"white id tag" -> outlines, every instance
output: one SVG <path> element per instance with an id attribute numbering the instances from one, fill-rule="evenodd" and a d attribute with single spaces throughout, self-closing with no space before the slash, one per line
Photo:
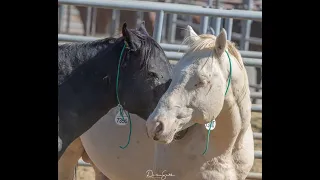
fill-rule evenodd
<path id="1" fill-rule="evenodd" d="M 208 131 L 209 129 L 212 130 L 214 129 L 216 125 L 216 121 L 214 120 L 213 119 L 212 124 L 210 129 L 210 124 L 211 122 L 205 124 L 205 127 Z"/>
<path id="2" fill-rule="evenodd" d="M 115 117 L 115 121 L 117 125 L 123 126 L 128 124 L 129 119 L 127 115 L 128 112 L 124 110 L 122 110 L 123 119 L 120 113 L 120 109 Z"/>

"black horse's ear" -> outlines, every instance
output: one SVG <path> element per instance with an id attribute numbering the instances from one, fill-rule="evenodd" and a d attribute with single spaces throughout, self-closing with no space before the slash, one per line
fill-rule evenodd
<path id="1" fill-rule="evenodd" d="M 150 36 L 147 31 L 145 27 L 145 21 L 142 21 L 139 26 L 138 28 L 138 32 L 139 31 L 143 34 L 149 36 Z"/>
<path id="2" fill-rule="evenodd" d="M 138 39 L 134 37 L 137 37 L 127 28 L 127 24 L 125 22 L 122 27 L 122 34 L 124 38 L 124 40 L 129 48 L 130 48 L 130 50 L 136 51 L 138 48 L 137 43 L 135 43 L 137 40 Z"/>

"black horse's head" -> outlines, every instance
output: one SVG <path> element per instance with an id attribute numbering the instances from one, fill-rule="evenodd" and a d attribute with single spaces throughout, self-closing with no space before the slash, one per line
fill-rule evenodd
<path id="1" fill-rule="evenodd" d="M 143 22 L 137 30 L 127 29 L 126 24 L 123 25 L 122 32 L 127 49 L 125 50 L 121 64 L 119 86 L 119 97 L 121 103 L 127 111 L 138 115 L 145 119 L 146 119 L 156 106 L 159 100 L 169 86 L 171 79 L 172 68 L 163 50 L 160 46 L 147 32 Z"/>

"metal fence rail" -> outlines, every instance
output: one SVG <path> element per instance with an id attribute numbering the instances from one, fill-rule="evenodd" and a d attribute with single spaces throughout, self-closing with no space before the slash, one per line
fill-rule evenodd
<path id="1" fill-rule="evenodd" d="M 91 41 L 96 40 L 101 38 L 83 36 L 69 35 L 58 34 L 58 40 L 63 41 L 79 42 L 86 41 Z M 250 66 L 261 67 L 262 65 L 262 61 L 261 59 L 251 58 L 243 58 L 244 63 L 246 66 Z M 165 52 L 168 58 L 172 60 L 177 60 L 181 59 L 184 53 L 168 51 Z M 165 47 L 164 50 L 167 49 L 178 50 L 179 45 L 175 45 L 178 47 L 171 46 L 173 45 L 165 44 L 161 44 L 160 42 L 160 45 Z M 259 53 L 247 52 L 246 53 L 242 52 L 242 53 L 253 56 L 259 56 Z M 188 47 L 180 45 L 180 47 L 184 49 L 184 50 Z M 173 62 L 174 64 L 178 62 Z"/>
<path id="2" fill-rule="evenodd" d="M 245 38 L 245 40 L 252 44 L 258 45 L 262 45 L 262 38 L 252 37 L 248 37 L 250 38 Z M 239 40 L 240 39 L 242 38 L 242 35 L 238 33 L 233 32 L 232 34 L 232 38 L 235 39 Z"/>
<path id="3" fill-rule="evenodd" d="M 262 151 L 255 151 L 254 153 L 254 157 L 257 159 L 262 159 Z"/>
<path id="4" fill-rule="evenodd" d="M 262 105 L 260 104 L 253 104 L 251 109 L 253 113 L 254 112 L 262 112 Z"/>
<path id="5" fill-rule="evenodd" d="M 254 135 L 254 139 L 258 140 L 262 140 L 262 133 L 258 133 L 254 132 L 253 135 Z"/>
<path id="6" fill-rule="evenodd" d="M 243 58 L 244 65 L 247 66 L 261 67 L 262 65 L 262 59 L 245 58 Z M 165 51 L 165 53 L 168 58 L 168 59 L 175 60 L 179 60 L 183 57 L 184 53 L 176 52 Z M 175 64 L 177 63 L 176 61 Z"/>
<path id="7" fill-rule="evenodd" d="M 118 1 L 112 0 L 114 1 L 96 0 L 95 1 L 89 0 L 58 0 L 58 4 L 74 5 L 81 6 L 88 6 L 102 8 L 110 9 L 129 10 L 134 11 L 157 12 L 179 14 L 193 15 L 206 16 L 213 16 L 227 18 L 242 19 L 249 20 L 262 21 L 262 12 L 255 11 L 237 10 L 228 10 L 218 9 L 204 8 L 200 6 L 180 4 L 175 4 L 158 2 L 142 1 Z"/>
<path id="8" fill-rule="evenodd" d="M 58 34 L 58 39 L 59 41 L 74 42 L 81 42 L 92 41 L 97 40 L 102 38 L 100 38 L 89 36 L 71 35 L 66 34 Z M 189 48 L 185 45 L 169 44 L 164 43 L 160 43 L 161 47 L 166 51 L 179 51 L 183 52 L 187 50 Z M 262 52 L 252 51 L 241 51 L 241 50 L 239 51 L 242 57 L 251 58 L 262 58 Z"/>
<path id="9" fill-rule="evenodd" d="M 262 99 L 262 92 L 250 92 L 250 96 L 251 98 Z"/>
<path id="10" fill-rule="evenodd" d="M 247 175 L 247 179 L 262 179 L 262 173 L 258 173 L 250 172 L 248 176 Z"/>
<path id="11" fill-rule="evenodd" d="M 175 51 L 184 52 L 189 48 L 185 45 L 168 44 L 160 43 L 161 47 L 165 50 L 170 51 Z M 243 51 L 241 50 L 239 51 L 242 57 L 253 58 L 260 58 L 261 60 L 262 56 L 262 52 L 254 51 Z M 61 36 L 61 38 L 66 38 L 63 36 Z"/>

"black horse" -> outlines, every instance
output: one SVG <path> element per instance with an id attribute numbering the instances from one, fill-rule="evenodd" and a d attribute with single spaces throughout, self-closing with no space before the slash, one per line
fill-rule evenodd
<path id="1" fill-rule="evenodd" d="M 118 38 L 108 38 L 91 42 L 58 45 L 58 109 L 58 160 L 69 145 L 91 127 L 112 108 L 118 105 L 116 94 L 118 63 L 120 63 L 118 95 L 122 106 L 129 112 L 139 115 L 141 118 L 146 119 L 156 106 L 158 101 L 169 86 L 171 79 L 172 69 L 171 65 L 167 59 L 163 50 L 157 42 L 148 35 L 143 22 L 138 29 L 128 29 L 125 22 L 122 28 L 122 37 Z"/>

